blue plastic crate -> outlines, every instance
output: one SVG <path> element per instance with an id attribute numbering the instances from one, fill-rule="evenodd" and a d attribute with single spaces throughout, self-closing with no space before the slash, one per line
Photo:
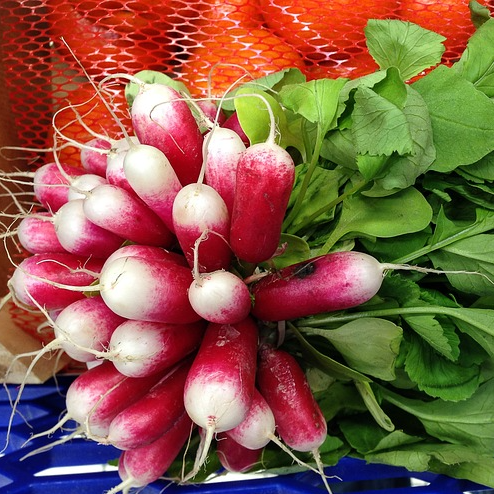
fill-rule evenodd
<path id="1" fill-rule="evenodd" d="M 25 388 L 11 432 L 9 444 L 0 460 L 0 494 L 101 494 L 121 482 L 114 467 L 106 467 L 109 461 L 118 458 L 120 451 L 114 448 L 78 438 L 56 446 L 49 450 L 31 457 L 21 460 L 29 452 L 43 445 L 48 445 L 58 437 L 40 438 L 23 446 L 32 434 L 47 430 L 55 424 L 64 409 L 64 392 L 70 382 L 71 377 L 61 377 L 57 385 L 53 380 L 43 385 L 32 385 Z M 336 466 L 326 469 L 327 475 L 339 477 L 330 479 L 330 485 L 335 494 L 494 494 L 494 490 L 471 483 L 429 473 L 411 473 L 404 469 L 383 465 L 367 464 L 357 459 L 345 458 Z M 163 491 L 169 494 L 259 493 L 264 494 L 321 494 L 324 490 L 320 478 L 313 471 L 275 477 L 254 478 L 184 486 L 170 485 L 163 481 L 157 482 L 139 491 L 143 494 L 157 494 Z M 7 427 L 11 409 L 8 393 L 3 388 L 0 392 L 0 437 L 2 447 L 5 443 Z M 16 387 L 8 386 L 11 398 L 15 399 Z"/>

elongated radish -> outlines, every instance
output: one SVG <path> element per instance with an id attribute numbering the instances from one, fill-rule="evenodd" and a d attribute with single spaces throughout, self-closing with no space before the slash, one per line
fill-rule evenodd
<path id="1" fill-rule="evenodd" d="M 241 321 L 246 318 L 251 309 L 251 299 L 249 290 L 244 281 L 230 271 L 223 270 L 219 270 L 209 273 L 197 274 L 188 291 L 189 300 L 193 309 L 202 317 L 208 321 L 221 324 L 234 324 Z"/>
<path id="2" fill-rule="evenodd" d="M 194 477 L 206 459 L 214 433 L 229 430 L 240 424 L 246 417 L 252 402 L 255 384 L 258 337 L 258 329 L 254 320 L 250 316 L 236 324 L 209 324 L 186 381 L 184 393 L 184 403 L 188 414 L 195 423 L 206 431 L 202 450 L 198 455 L 193 469 L 185 478 L 186 480 Z"/>
<path id="3" fill-rule="evenodd" d="M 103 261 L 99 259 L 82 257 L 67 253 L 47 253 L 43 254 L 35 254 L 24 259 L 15 269 L 7 284 L 15 302 L 26 308 L 37 309 L 36 303 L 48 310 L 62 309 L 71 303 L 84 297 L 82 290 L 72 290 L 54 285 L 58 283 L 72 287 L 80 287 L 89 285 L 95 281 L 103 265 Z"/>
<path id="4" fill-rule="evenodd" d="M 144 487 L 164 476 L 166 472 L 178 455 L 188 439 L 193 429 L 193 424 L 187 413 L 183 413 L 173 426 L 166 431 L 162 436 L 153 442 L 145 446 L 140 447 L 122 452 L 119 467 L 119 473 L 122 479 L 122 483 L 106 492 L 108 494 L 114 494 L 118 492 L 126 492 L 133 487 Z"/>
<path id="5" fill-rule="evenodd" d="M 97 351 L 103 351 L 108 347 L 112 335 L 116 328 L 125 321 L 108 308 L 100 296 L 94 296 L 76 301 L 63 309 L 58 315 L 54 324 L 54 334 L 64 351 L 73 359 L 80 362 L 90 362 L 96 359 L 95 354 L 82 349 L 87 348 Z"/>
<path id="6" fill-rule="evenodd" d="M 257 373 L 257 383 L 261 394 L 264 398 L 272 411 L 276 422 L 277 432 L 286 445 L 298 452 L 311 452 L 315 460 L 324 483 L 328 492 L 331 492 L 324 473 L 319 451 L 327 436 L 327 422 L 314 396 L 303 371 L 295 358 L 287 352 L 264 343 L 259 350 L 259 359 Z"/>
<path id="7" fill-rule="evenodd" d="M 109 431 L 106 442 L 119 449 L 126 450 L 144 446 L 156 440 L 168 430 L 185 411 L 183 400 L 183 392 L 187 375 L 192 361 L 188 360 L 164 377 L 141 398 L 131 405 L 127 407 L 116 416 L 110 424 Z"/>
<path id="8" fill-rule="evenodd" d="M 175 171 L 181 184 L 185 185 L 195 182 L 198 178 L 202 163 L 202 148 L 203 138 L 199 127 L 189 106 L 179 92 L 169 86 L 158 84 L 146 84 L 140 83 L 140 90 L 133 102 L 131 110 L 132 122 L 135 133 L 141 143 L 153 146 L 161 150 L 165 154 Z"/>
<path id="9" fill-rule="evenodd" d="M 119 413 L 145 395 L 163 376 L 158 374 L 142 378 L 130 378 L 121 374 L 111 362 L 107 361 L 83 372 L 72 382 L 67 391 L 66 398 L 67 416 L 81 425 L 90 438 L 106 438 L 112 421 Z"/>
<path id="10" fill-rule="evenodd" d="M 227 471 L 237 473 L 244 473 L 253 469 L 255 465 L 259 464 L 261 467 L 261 459 L 263 448 L 255 450 L 246 448 L 238 443 L 226 433 L 218 433 L 216 437 L 216 453 L 222 465 Z"/>
<path id="11" fill-rule="evenodd" d="M 83 168 L 90 173 L 96 174 L 102 177 L 106 177 L 107 159 L 108 153 L 112 147 L 112 140 L 99 137 L 94 137 L 85 143 L 85 146 L 81 149 L 80 156 L 80 161 Z M 101 152 L 97 150 L 101 148 Z"/>
<path id="12" fill-rule="evenodd" d="M 25 217 L 20 221 L 16 231 L 19 242 L 26 251 L 33 254 L 41 254 L 53 252 L 66 252 L 59 240 L 57 236 L 51 213 L 41 212 L 34 215 L 29 215 Z"/>
<path id="13" fill-rule="evenodd" d="M 126 178 L 131 187 L 150 209 L 154 211 L 171 231 L 174 231 L 172 215 L 173 204 L 175 197 L 182 187 L 177 175 L 164 153 L 157 148 L 146 144 L 133 145 L 125 154 L 123 161 L 123 170 Z"/>
<path id="14" fill-rule="evenodd" d="M 203 238 L 197 249 L 198 261 L 197 265 L 200 272 L 209 272 L 221 269 L 226 269 L 230 266 L 232 254 L 229 244 L 230 219 L 225 202 L 213 188 L 205 184 L 199 183 L 185 185 L 176 195 L 173 207 L 173 217 L 174 229 L 177 239 L 190 266 L 194 268 L 194 260 L 195 244 L 204 232 L 208 232 L 207 236 Z"/>
<path id="15" fill-rule="evenodd" d="M 113 333 L 109 342 L 107 355 L 105 358 L 112 360 L 115 366 L 121 373 L 130 377 L 141 377 L 165 370 L 182 360 L 193 351 L 198 348 L 205 330 L 205 321 L 199 321 L 187 324 L 172 324 L 133 320 L 129 320 L 122 323 Z"/>
<path id="16" fill-rule="evenodd" d="M 240 158 L 246 147 L 241 138 L 237 133 L 230 129 L 219 127 L 214 127 L 206 137 L 204 141 L 205 167 L 205 183 L 214 188 L 224 200 L 230 215 L 232 214 L 235 191 L 237 167 Z"/>
<path id="17" fill-rule="evenodd" d="M 76 177 L 86 173 L 84 169 L 66 165 L 60 165 L 65 173 L 61 171 L 59 166 L 54 161 L 41 166 L 35 171 L 33 179 L 33 189 L 36 197 L 40 204 L 52 212 L 56 212 L 68 200 L 69 186 L 71 182 L 70 178 Z"/>
<path id="18" fill-rule="evenodd" d="M 127 138 L 118 139 L 108 154 L 105 177 L 110 184 L 118 186 L 133 194 L 135 193 L 125 174 L 123 165 L 125 157 L 131 147 L 138 144 L 138 139 L 134 136 L 130 136 Z"/>
<path id="19" fill-rule="evenodd" d="M 295 167 L 293 159 L 287 151 L 275 142 L 275 125 L 274 118 L 270 105 L 265 102 L 271 117 L 271 126 L 270 133 L 266 142 L 252 145 L 245 150 L 238 162 L 235 195 L 231 220 L 230 243 L 232 250 L 239 259 L 253 263 L 259 263 L 270 259 L 275 253 L 278 247 L 281 234 L 282 224 L 295 178 Z"/>
<path id="20" fill-rule="evenodd" d="M 168 247 L 174 243 L 174 236 L 155 213 L 150 210 L 141 200 L 122 188 L 109 184 L 104 184 L 98 186 L 88 193 L 84 201 L 84 212 L 89 220 L 100 227 L 104 228 L 121 237 L 139 243 Z"/>
<path id="21" fill-rule="evenodd" d="M 189 269 L 172 261 L 146 259 L 139 257 L 121 257 L 106 263 L 101 273 L 99 286 L 94 288 L 100 291 L 101 295 L 109 307 L 116 313 L 128 319 L 156 322 L 184 324 L 194 322 L 201 319 L 192 308 L 188 299 L 187 291 L 192 281 L 192 274 Z"/>
<path id="22" fill-rule="evenodd" d="M 269 274 L 254 284 L 251 290 L 254 298 L 253 314 L 260 319 L 269 321 L 292 319 L 329 311 L 341 310 L 359 305 L 369 300 L 377 293 L 380 288 L 387 265 L 380 264 L 377 260 L 368 254 L 351 251 L 331 253 L 289 266 L 275 273 Z"/>
<path id="23" fill-rule="evenodd" d="M 84 199 L 73 199 L 61 206 L 54 216 L 54 222 L 56 234 L 60 243 L 66 251 L 77 255 L 99 257 L 105 259 L 121 246 L 124 241 L 122 237 L 102 227 L 95 224 L 88 219 L 84 211 Z"/>

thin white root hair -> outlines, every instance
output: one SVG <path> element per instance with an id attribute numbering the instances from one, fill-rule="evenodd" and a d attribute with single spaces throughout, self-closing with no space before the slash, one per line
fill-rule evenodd
<path id="1" fill-rule="evenodd" d="M 194 478 L 199 472 L 201 468 L 206 462 L 210 447 L 213 440 L 216 429 L 214 421 L 205 429 L 205 434 L 201 439 L 193 467 L 191 471 L 183 477 L 181 483 L 185 483 Z"/>
<path id="2" fill-rule="evenodd" d="M 43 453 L 52 449 L 56 446 L 67 442 L 71 440 L 78 435 L 79 431 L 73 431 L 71 434 L 64 436 L 57 440 L 49 444 L 43 446 L 31 451 L 19 459 L 22 461 L 30 457 L 34 456 L 38 454 Z"/>

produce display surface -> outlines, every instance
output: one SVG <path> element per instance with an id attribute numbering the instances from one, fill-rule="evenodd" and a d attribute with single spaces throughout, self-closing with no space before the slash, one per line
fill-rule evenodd
<path id="1" fill-rule="evenodd" d="M 21 358 L 29 373 L 43 358 L 71 357 L 78 374 L 43 385 L 6 387 L 2 395 L 0 492 L 37 492 L 48 484 L 66 490 L 69 483 L 93 493 L 261 491 L 265 492 L 474 493 L 494 490 L 494 88 L 494 20 L 490 1 L 434 2 L 427 0 L 344 1 L 226 0 L 7 0 L 0 3 L 1 144 L 1 174 L 2 273 L 7 272 L 0 309 L 41 344 L 39 350 L 20 352 L 5 368 L 5 376 Z M 254 474 L 247 480 L 226 480 L 225 472 Z M 67 474 L 67 467 L 94 466 L 93 472 Z"/>

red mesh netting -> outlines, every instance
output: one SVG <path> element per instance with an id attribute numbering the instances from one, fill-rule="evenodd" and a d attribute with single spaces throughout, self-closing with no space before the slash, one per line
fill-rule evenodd
<path id="1" fill-rule="evenodd" d="M 38 147 L 51 146 L 51 119 L 55 111 L 68 103 L 86 103 L 78 109 L 88 126 L 97 132 L 119 131 L 103 105 L 96 100 L 87 102 L 94 92 L 67 45 L 93 78 L 100 80 L 107 75 L 124 72 L 133 74 L 144 68 L 163 71 L 186 82 L 193 95 L 205 95 L 208 87 L 208 76 L 213 66 L 212 89 L 216 96 L 241 76 L 256 77 L 287 67 L 299 67 L 309 78 L 343 76 L 354 77 L 370 72 L 376 68 L 366 48 L 363 30 L 368 18 L 395 18 L 413 21 L 448 37 L 444 61 L 449 63 L 457 59 L 474 28 L 468 10 L 468 0 L 242 0 L 148 0 L 1 0 L 0 5 L 0 24 L 7 81 L 3 91 L 11 103 L 20 146 Z M 57 115 L 58 127 L 71 124 L 65 133 L 81 142 L 88 134 L 80 124 L 74 125 L 74 112 L 65 111 Z M 125 119 L 126 105 L 120 86 L 115 86 L 115 107 L 121 110 L 120 116 Z M 77 163 L 78 150 L 68 147 L 61 154 L 62 161 Z"/>

